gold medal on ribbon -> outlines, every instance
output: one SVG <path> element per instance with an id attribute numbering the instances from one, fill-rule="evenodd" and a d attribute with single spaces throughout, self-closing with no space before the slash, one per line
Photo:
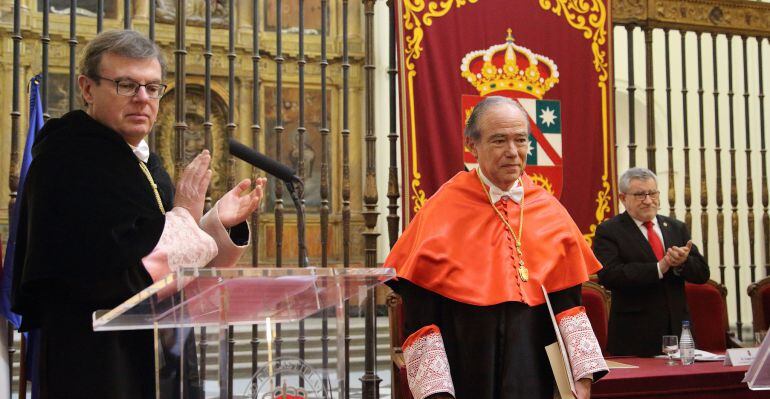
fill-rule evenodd
<path id="1" fill-rule="evenodd" d="M 522 281 L 527 282 L 529 278 L 528 271 L 528 269 L 522 265 L 520 265 L 518 269 L 518 272 L 520 277 Z"/>

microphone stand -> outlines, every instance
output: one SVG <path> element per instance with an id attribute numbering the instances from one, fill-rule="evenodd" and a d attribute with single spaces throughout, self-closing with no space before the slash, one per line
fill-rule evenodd
<path id="1" fill-rule="evenodd" d="M 293 179 L 285 182 L 288 191 L 295 205 L 297 216 L 298 240 L 298 253 L 299 267 L 303 268 L 308 266 L 309 260 L 307 256 L 307 250 L 305 240 L 305 213 L 300 201 L 300 195 L 304 190 L 304 184 L 300 178 L 294 177 Z"/>

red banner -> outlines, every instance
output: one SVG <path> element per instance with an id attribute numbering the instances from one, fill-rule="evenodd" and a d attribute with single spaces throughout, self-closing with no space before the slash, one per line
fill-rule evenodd
<path id="1" fill-rule="evenodd" d="M 598 223 L 616 212 L 616 179 L 612 114 L 611 30 L 608 0 L 535 0 L 521 1 L 499 0 L 401 0 L 399 4 L 397 25 L 398 29 L 404 217 L 408 221 L 441 185 L 459 171 L 475 167 L 475 160 L 463 146 L 463 126 L 474 106 L 485 96 L 500 95 L 512 98 L 519 102 L 529 114 L 532 133 L 526 171 L 531 178 L 560 199 L 590 242 Z"/>

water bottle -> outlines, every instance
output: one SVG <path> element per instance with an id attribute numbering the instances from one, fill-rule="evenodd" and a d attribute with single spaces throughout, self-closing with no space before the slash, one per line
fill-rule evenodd
<path id="1" fill-rule="evenodd" d="M 679 344 L 681 361 L 683 365 L 690 365 L 694 363 L 694 353 L 695 351 L 693 338 L 690 329 L 690 322 L 686 320 L 682 322 L 682 331 Z"/>

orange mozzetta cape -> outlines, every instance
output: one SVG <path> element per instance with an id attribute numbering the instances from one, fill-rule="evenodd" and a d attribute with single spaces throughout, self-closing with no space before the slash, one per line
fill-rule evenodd
<path id="1" fill-rule="evenodd" d="M 544 285 L 549 293 L 587 282 L 588 275 L 597 272 L 601 267 L 577 226 L 556 198 L 532 182 L 526 174 L 522 178 L 524 190 L 524 227 L 522 237 L 523 258 L 529 271 L 529 282 L 520 282 L 517 271 L 518 260 L 511 256 L 510 235 L 483 191 L 475 170 L 470 172 L 460 172 L 441 187 L 416 215 L 393 248 L 385 262 L 385 266 L 395 268 L 399 277 L 453 300 L 477 306 L 485 306 L 522 299 L 531 306 L 543 304 L 544 299 L 540 285 Z M 518 235 L 520 207 L 509 200 L 508 222 Z"/>

